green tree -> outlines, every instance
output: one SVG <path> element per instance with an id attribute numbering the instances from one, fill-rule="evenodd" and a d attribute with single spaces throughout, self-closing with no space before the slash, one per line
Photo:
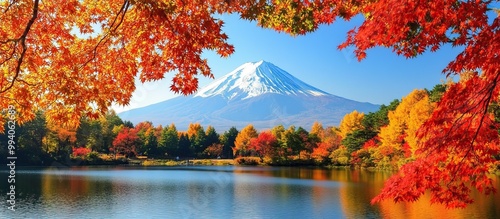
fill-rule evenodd
<path id="1" fill-rule="evenodd" d="M 182 157 L 194 157 L 194 153 L 191 150 L 191 143 L 189 137 L 187 133 L 181 133 L 179 136 L 179 156 Z"/>
<path id="2" fill-rule="evenodd" d="M 218 133 L 216 131 L 214 127 L 210 126 L 208 126 L 206 132 L 206 143 L 204 144 L 208 145 L 219 144 L 220 142 L 220 137 Z"/>
<path id="3" fill-rule="evenodd" d="M 76 131 L 76 144 L 79 148 L 83 146 L 92 150 L 96 151 L 100 150 L 103 145 L 103 135 L 100 120 L 90 120 L 86 117 L 82 117 L 80 121 L 80 125 Z"/>
<path id="4" fill-rule="evenodd" d="M 237 135 L 238 137 L 239 132 L 235 127 L 231 127 L 228 131 L 224 132 L 224 134 L 220 136 L 220 141 L 223 146 L 223 148 L 222 157 L 225 158 L 232 159 L 233 157 L 233 149 L 235 146 L 235 142 Z"/>
<path id="5" fill-rule="evenodd" d="M 14 141 L 17 143 L 17 157 L 20 162 L 32 165 L 38 165 L 42 164 L 43 160 L 47 158 L 47 154 L 42 150 L 43 140 L 46 136 L 48 132 L 46 125 L 46 120 L 43 111 L 39 111 L 35 113 L 35 118 L 32 120 L 21 125 L 16 128 L 16 132 L 17 140 Z M 6 151 L 8 143 L 7 133 L 1 135 L 0 140 L 1 144 Z"/>
<path id="6" fill-rule="evenodd" d="M 174 123 L 169 126 L 167 126 L 162 130 L 161 135 L 161 137 L 159 143 L 160 152 L 162 155 L 166 154 L 169 156 L 178 156 L 179 154 L 179 134 Z"/>
<path id="7" fill-rule="evenodd" d="M 208 147 L 207 142 L 207 137 L 203 127 L 197 129 L 196 134 L 191 136 L 190 138 L 191 146 L 191 150 L 194 154 L 197 158 L 198 157 L 202 156 L 204 150 Z"/>
<path id="8" fill-rule="evenodd" d="M 150 128 L 145 134 L 145 140 L 143 143 L 145 149 L 144 151 L 144 155 L 146 155 L 149 157 L 154 157 L 158 155 L 158 140 L 156 136 L 153 128 Z"/>
<path id="9" fill-rule="evenodd" d="M 118 132 L 114 133 L 113 130 L 114 128 L 119 126 L 124 125 L 124 123 L 121 118 L 116 115 L 115 111 L 111 110 L 111 111 L 107 112 L 105 116 L 104 116 L 99 119 L 101 125 L 102 131 L 101 129 L 102 137 L 102 145 L 97 148 L 97 151 L 104 152 L 109 152 L 109 148 L 112 147 L 113 140 L 116 138 Z"/>
<path id="10" fill-rule="evenodd" d="M 444 93 L 446 92 L 447 86 L 446 84 L 438 84 L 434 86 L 432 90 L 425 90 L 428 92 L 429 100 L 432 102 L 439 102 L 441 99 Z"/>
<path id="11" fill-rule="evenodd" d="M 132 122 L 130 121 L 123 121 L 123 123 L 124 127 L 133 128 L 134 128 L 134 126 Z"/>
<path id="12" fill-rule="evenodd" d="M 284 135 L 285 131 L 286 131 L 284 126 L 280 124 L 276 126 L 271 129 L 271 133 L 276 137 L 277 141 L 276 156 L 275 158 L 279 158 L 277 157 L 283 158 L 287 158 L 287 153 L 288 149 L 286 143 L 286 139 Z"/>
<path id="13" fill-rule="evenodd" d="M 304 143 L 301 138 L 299 134 L 302 131 L 296 130 L 295 126 L 292 125 L 286 130 L 285 131 L 282 135 L 283 146 L 286 150 L 287 155 L 299 155 L 300 151 L 304 148 Z"/>
<path id="14" fill-rule="evenodd" d="M 360 149 L 361 149 L 365 142 L 371 139 L 377 135 L 377 133 L 370 130 L 362 129 L 364 130 L 356 130 L 348 134 L 347 135 L 342 141 L 342 145 L 344 145 L 348 153 L 351 153 Z"/>
<path id="15" fill-rule="evenodd" d="M 395 98 L 388 106 L 384 105 L 381 106 L 378 111 L 374 112 L 371 112 L 365 115 L 361 123 L 365 129 L 376 132 L 379 132 L 381 127 L 388 125 L 389 123 L 388 115 L 389 111 L 391 111 L 395 110 L 398 105 L 400 104 L 400 100 L 396 99 Z"/>

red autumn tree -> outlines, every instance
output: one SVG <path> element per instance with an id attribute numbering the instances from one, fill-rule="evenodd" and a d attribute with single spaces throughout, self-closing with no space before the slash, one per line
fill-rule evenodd
<path id="1" fill-rule="evenodd" d="M 118 134 L 114 140 L 113 142 L 113 146 L 110 150 L 114 151 L 115 155 L 117 154 L 121 154 L 126 156 L 129 157 L 135 156 L 137 154 L 136 149 L 141 143 L 138 135 L 136 130 L 132 128 L 123 128 Z"/>
<path id="2" fill-rule="evenodd" d="M 488 175 L 488 166 L 494 162 L 493 156 L 499 153 L 499 143 L 498 126 L 488 109 L 492 103 L 499 101 L 500 88 L 499 84 L 500 78 L 500 22 L 497 8 L 493 8 L 496 1 L 458 1 L 454 0 L 432 1 L 415 0 L 411 1 L 388 0 L 384 1 L 353 1 L 355 13 L 363 13 L 365 20 L 360 27 L 349 32 L 347 39 L 340 47 L 354 46 L 359 61 L 366 57 L 366 50 L 376 46 L 391 47 L 395 53 L 410 57 L 414 57 L 426 51 L 436 51 L 444 44 L 451 44 L 455 46 L 461 46 L 465 49 L 442 71 L 448 75 L 461 75 L 465 72 L 476 72 L 469 80 L 450 86 L 430 118 L 421 128 L 419 132 L 420 144 L 416 152 L 416 161 L 403 166 L 398 174 L 390 179 L 380 194 L 372 202 L 376 202 L 388 198 L 398 201 L 415 201 L 426 191 L 431 191 L 431 202 L 443 203 L 448 207 L 463 207 L 472 201 L 469 194 L 472 186 L 487 195 L 495 190 Z"/>
<path id="3" fill-rule="evenodd" d="M 82 147 L 73 147 L 72 149 L 72 153 L 73 157 L 84 157 L 91 152 L 91 149 L 90 148 Z"/>
<path id="4" fill-rule="evenodd" d="M 261 158 L 264 157 L 272 157 L 273 155 L 274 150 L 276 147 L 278 142 L 277 141 L 276 137 L 269 131 L 263 131 L 255 138 L 251 138 L 250 141 L 248 148 L 250 150 L 254 150 Z"/>

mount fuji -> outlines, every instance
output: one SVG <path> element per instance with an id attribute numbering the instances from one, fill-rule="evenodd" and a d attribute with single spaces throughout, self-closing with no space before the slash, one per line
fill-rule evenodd
<path id="1" fill-rule="evenodd" d="M 224 131 L 233 126 L 240 129 L 249 124 L 253 124 L 258 130 L 269 129 L 280 124 L 286 127 L 290 125 L 301 126 L 308 130 L 315 121 L 319 121 L 325 126 L 338 125 L 345 114 L 349 113 L 355 110 L 362 112 L 376 111 L 380 106 L 369 103 L 358 102 L 333 95 L 316 88 L 298 79 L 271 63 L 263 61 L 245 63 L 231 72 L 199 90 L 195 95 L 178 97 L 141 108 L 129 110 L 118 114 L 122 119 L 131 121 L 135 124 L 144 121 L 150 121 L 154 124 L 168 125 L 174 123 L 179 130 L 186 130 L 189 124 L 197 122 L 204 126 L 212 125 L 218 130 Z"/>

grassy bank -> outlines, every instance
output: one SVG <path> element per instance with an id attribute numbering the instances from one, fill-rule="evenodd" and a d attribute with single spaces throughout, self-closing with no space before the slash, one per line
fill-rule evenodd
<path id="1" fill-rule="evenodd" d="M 204 166 L 221 166 L 234 165 L 234 160 L 230 159 L 203 159 L 183 160 L 179 160 L 179 161 L 167 159 L 147 159 L 140 162 L 140 165 L 147 166 L 185 166 L 189 165 Z"/>

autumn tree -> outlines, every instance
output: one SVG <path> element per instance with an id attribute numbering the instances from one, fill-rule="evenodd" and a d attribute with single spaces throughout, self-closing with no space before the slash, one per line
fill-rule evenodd
<path id="1" fill-rule="evenodd" d="M 147 134 L 150 132 L 153 132 L 154 127 L 152 123 L 153 122 L 147 121 L 143 122 L 140 122 L 135 125 L 134 130 L 137 134 L 137 135 L 140 139 L 140 144 L 136 145 L 136 152 L 140 155 L 141 155 L 145 154 L 148 149 L 147 145 L 146 145 L 148 138 Z"/>
<path id="2" fill-rule="evenodd" d="M 396 154 L 400 153 L 400 156 L 410 157 L 416 150 L 418 142 L 419 141 L 416 136 L 416 132 L 420 127 L 430 116 L 434 108 L 433 104 L 429 100 L 428 92 L 424 90 L 414 90 L 404 98 L 394 111 L 390 111 L 388 114 L 389 122 L 388 126 L 381 128 L 380 134 L 381 142 L 381 147 L 387 147 L 392 148 Z"/>
<path id="3" fill-rule="evenodd" d="M 264 131 L 260 133 L 259 133 L 258 137 L 250 139 L 250 143 L 248 147 L 248 149 L 254 151 L 258 156 L 262 158 L 265 157 L 272 158 L 274 155 L 275 148 L 277 147 L 277 140 L 275 136 L 269 131 Z"/>
<path id="4" fill-rule="evenodd" d="M 300 155 L 300 151 L 304 149 L 304 143 L 301 138 L 302 137 L 298 134 L 300 133 L 296 128 L 296 127 L 292 125 L 287 129 L 285 130 L 281 136 L 281 142 L 282 140 L 281 146 L 284 147 L 285 151 L 285 156 L 298 155 Z"/>
<path id="5" fill-rule="evenodd" d="M 190 123 L 188 127 L 187 134 L 190 138 L 195 135 L 197 134 L 200 129 L 204 129 L 203 128 L 200 123 Z"/>
<path id="6" fill-rule="evenodd" d="M 248 156 L 249 154 L 249 149 L 250 139 L 258 137 L 258 135 L 257 131 L 252 124 L 249 124 L 240 131 L 235 140 L 234 155 L 237 156 Z"/>
<path id="7" fill-rule="evenodd" d="M 223 149 L 223 145 L 218 143 L 214 143 L 210 145 L 203 151 L 204 156 L 208 157 L 209 158 L 218 158 L 222 155 Z"/>
<path id="8" fill-rule="evenodd" d="M 51 153 L 57 160 L 62 160 L 70 156 L 72 148 L 75 146 L 76 138 L 76 130 L 67 128 L 61 127 L 59 125 L 48 122 L 47 125 L 48 132 L 42 141 L 43 143 L 43 147 L 47 153 Z"/>
<path id="9" fill-rule="evenodd" d="M 358 111 L 354 110 L 354 111 L 345 115 L 341 121 L 339 127 L 341 136 L 344 138 L 350 133 L 356 130 L 359 130 L 363 128 L 362 121 L 364 117 L 364 113 L 359 113 Z"/>
<path id="10" fill-rule="evenodd" d="M 271 129 L 272 134 L 279 140 L 283 139 L 284 135 L 283 137 L 285 131 L 285 127 L 281 124 L 276 126 Z"/>
<path id="11" fill-rule="evenodd" d="M 91 149 L 84 147 L 75 147 L 73 148 L 72 149 L 72 156 L 75 157 L 84 157 L 88 155 L 91 151 Z"/>
<path id="12" fill-rule="evenodd" d="M 313 153 L 311 154 L 314 160 L 318 162 L 319 163 L 327 163 L 329 159 L 328 158 L 332 152 L 341 146 L 342 137 L 341 137 L 339 132 L 335 129 L 332 127 L 328 127 L 322 131 L 320 135 L 321 136 L 320 140 L 321 140 L 318 144 L 316 148 L 313 149 Z"/>
<path id="13" fill-rule="evenodd" d="M 320 138 L 316 135 L 318 134 L 312 134 L 308 132 L 308 131 L 301 127 L 299 127 L 296 132 L 301 142 L 301 146 L 300 150 L 299 155 L 303 155 L 306 157 L 302 157 L 308 159 L 309 159 L 311 154 L 313 151 L 318 145 L 316 145 L 320 142 Z"/>
<path id="14" fill-rule="evenodd" d="M 315 135 L 321 139 L 324 137 L 324 131 L 325 131 L 322 124 L 320 122 L 316 121 L 315 121 L 312 126 L 311 129 L 310 134 L 314 134 Z"/>
<path id="15" fill-rule="evenodd" d="M 115 155 L 120 154 L 124 155 L 127 157 L 132 157 L 137 155 L 137 147 L 141 144 L 142 144 L 141 140 L 138 135 L 136 129 L 126 127 L 121 130 L 113 142 L 112 152 L 113 151 Z"/>

